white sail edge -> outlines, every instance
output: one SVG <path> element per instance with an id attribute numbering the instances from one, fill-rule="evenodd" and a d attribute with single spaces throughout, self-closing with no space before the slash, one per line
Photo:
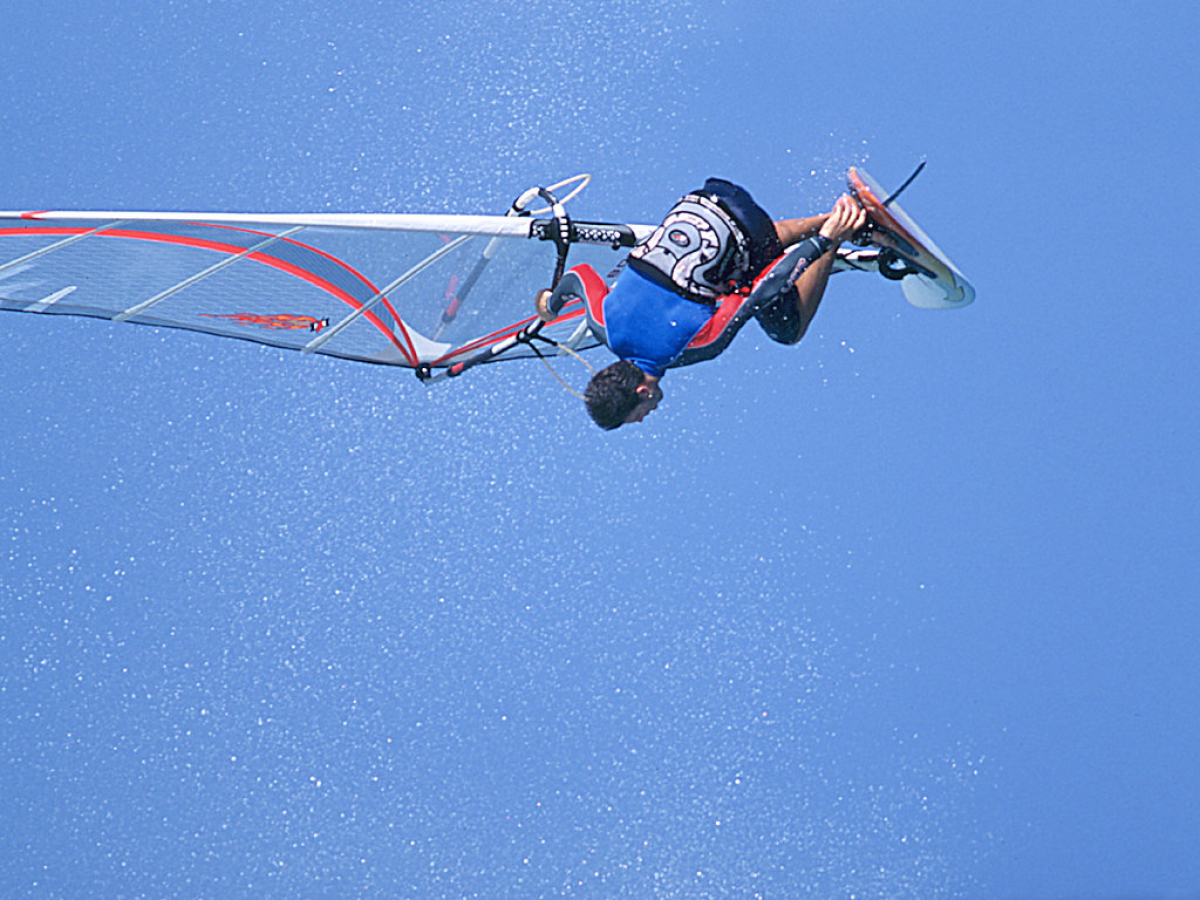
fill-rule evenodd
<path id="1" fill-rule="evenodd" d="M 527 217 L 423 213 L 264 213 L 171 212 L 152 211 L 0 211 L 0 219 L 23 219 L 27 221 L 80 221 L 189 222 L 236 226 L 298 226 L 323 228 L 463 234 L 498 237 L 529 238 L 534 219 Z M 629 225 L 639 239 L 650 233 L 654 226 L 642 225 Z"/>
<path id="2" fill-rule="evenodd" d="M 96 221 L 117 220 L 141 222 L 187 222 L 242 226 L 248 225 L 293 226 L 450 233 L 526 238 L 530 235 L 532 219 L 482 215 L 439 214 L 337 213 L 237 213 L 138 211 L 0 211 L 0 219 L 23 219 L 27 221 Z"/>

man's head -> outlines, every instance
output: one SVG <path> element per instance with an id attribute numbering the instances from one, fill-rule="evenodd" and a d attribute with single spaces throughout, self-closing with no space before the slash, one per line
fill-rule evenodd
<path id="1" fill-rule="evenodd" d="M 622 359 L 596 373 L 587 386 L 584 398 L 589 414 L 600 427 L 606 430 L 613 430 L 624 424 L 639 422 L 654 409 L 663 397 L 658 378 L 644 373 L 636 364 Z"/>

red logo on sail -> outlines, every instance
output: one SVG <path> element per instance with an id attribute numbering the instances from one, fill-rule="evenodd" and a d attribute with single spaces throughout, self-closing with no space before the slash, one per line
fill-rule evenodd
<path id="1" fill-rule="evenodd" d="M 261 314 L 238 313 L 225 315 L 203 314 L 205 317 L 229 319 L 243 325 L 262 327 L 274 330 L 305 330 L 317 332 L 330 324 L 330 318 L 324 318 L 320 319 L 309 316 L 289 314 L 259 315 Z"/>

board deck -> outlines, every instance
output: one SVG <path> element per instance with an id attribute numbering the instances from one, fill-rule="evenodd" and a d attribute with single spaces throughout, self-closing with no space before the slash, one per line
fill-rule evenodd
<path id="1" fill-rule="evenodd" d="M 903 277 L 900 284 L 906 298 L 913 306 L 935 309 L 959 308 L 970 304 L 975 298 L 975 291 L 963 274 L 899 205 L 887 202 L 888 195 L 873 178 L 860 168 L 852 167 L 847 175 L 850 192 L 863 204 L 873 224 L 872 242 L 892 251 L 917 271 Z"/>

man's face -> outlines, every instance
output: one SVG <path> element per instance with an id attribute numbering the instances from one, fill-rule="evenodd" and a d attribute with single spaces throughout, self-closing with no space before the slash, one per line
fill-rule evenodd
<path id="1" fill-rule="evenodd" d="M 639 403 L 624 420 L 624 424 L 639 423 L 651 412 L 656 409 L 663 396 L 662 391 L 658 384 L 642 384 L 636 390 L 641 399 Z"/>

